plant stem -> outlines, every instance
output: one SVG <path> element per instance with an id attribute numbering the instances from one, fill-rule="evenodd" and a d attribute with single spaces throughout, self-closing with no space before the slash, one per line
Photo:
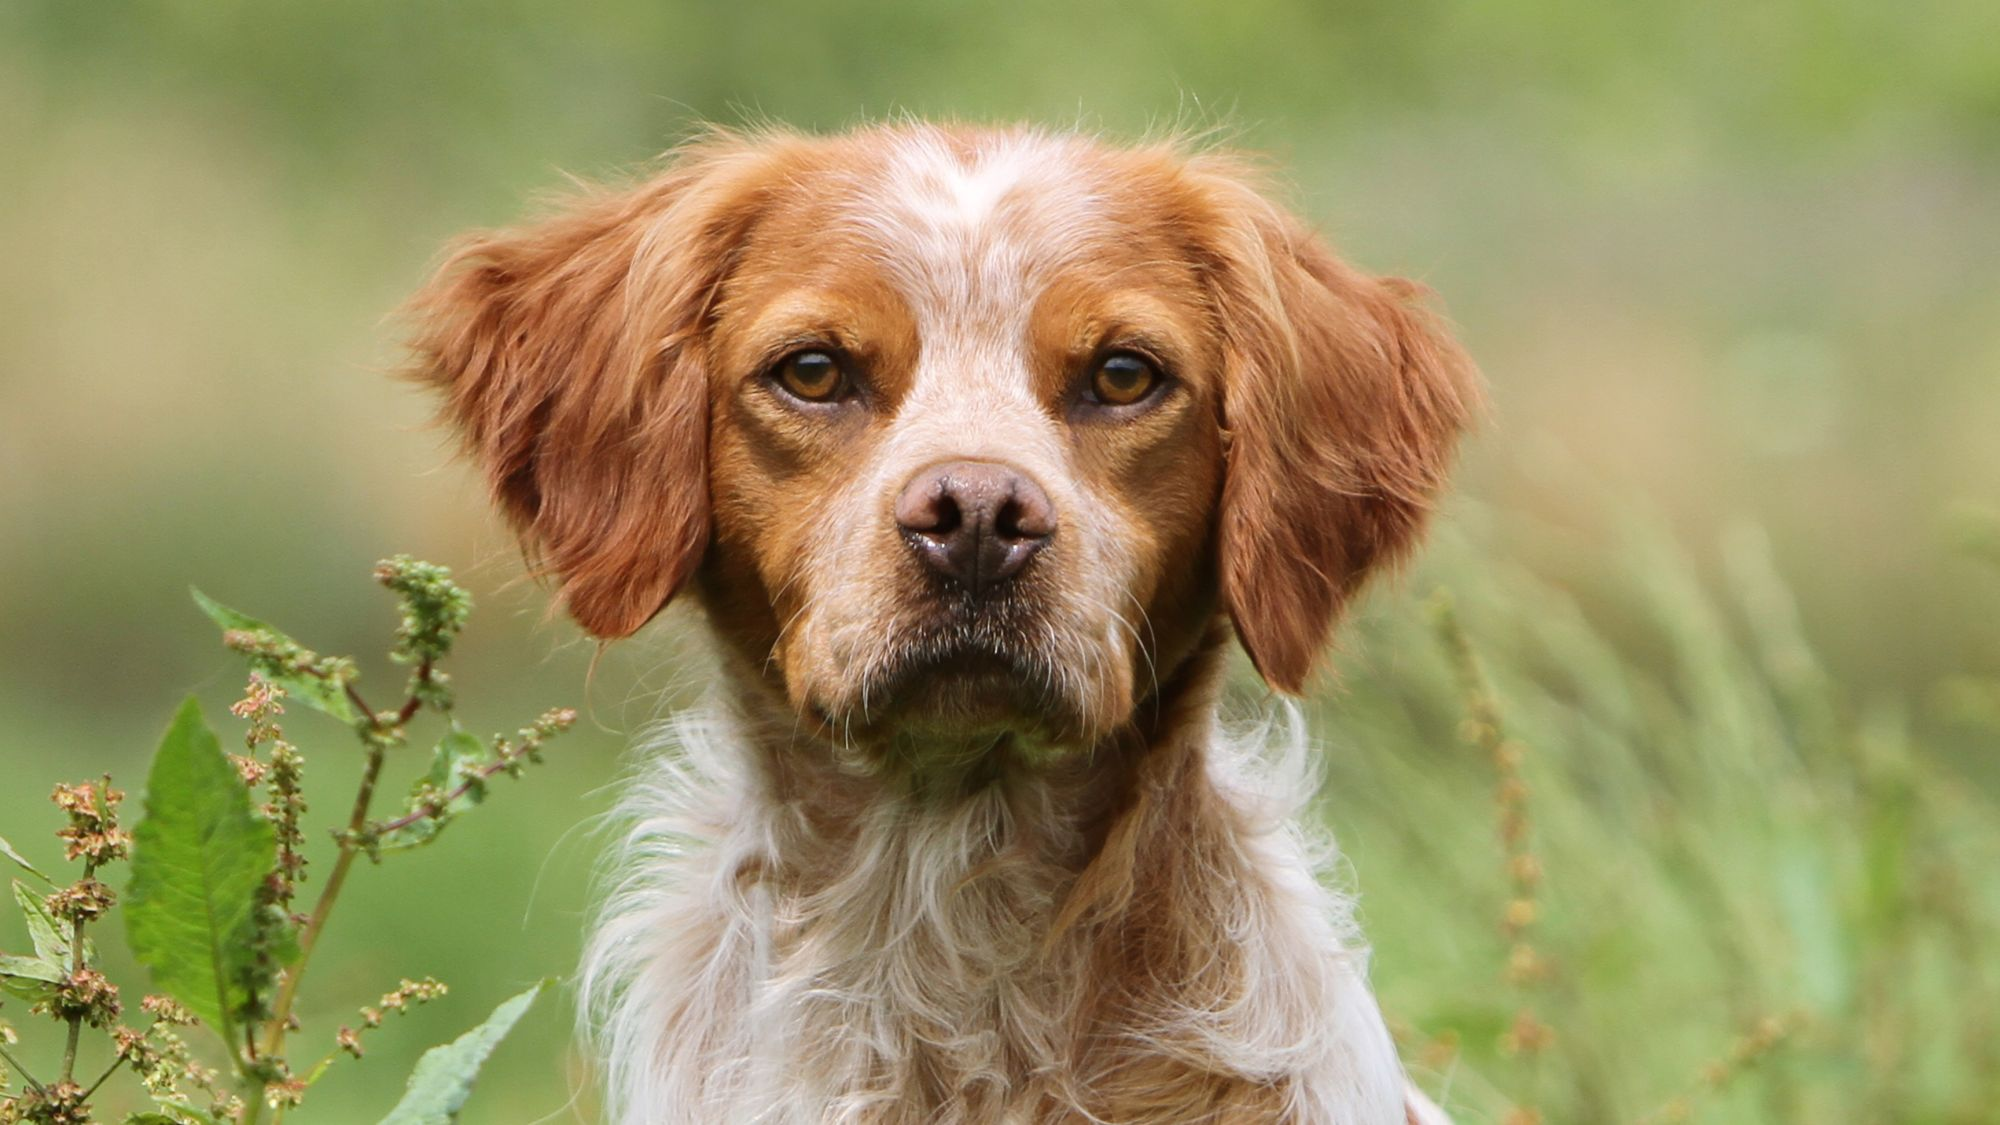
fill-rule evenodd
<path id="1" fill-rule="evenodd" d="M 79 1045 L 83 1016 L 79 1013 L 67 1017 L 67 1035 L 61 1070 L 60 1082 L 66 1084 L 72 1082 Z M 73 981 L 84 969 L 84 920 L 77 916 L 71 923 L 71 975 Z M 85 859 L 83 880 L 87 881 L 92 878 L 97 865 L 93 859 Z"/>
<path id="2" fill-rule="evenodd" d="M 297 962 L 286 972 L 267 1024 L 261 1054 L 266 1059 L 280 1059 L 302 978 L 361 847 L 359 839 L 366 828 L 372 801 L 391 741 L 421 708 L 421 698 L 414 692 L 391 717 L 373 710 L 350 682 L 341 685 L 348 699 L 367 718 L 362 734 L 368 752 L 345 834 L 341 835 L 337 859 L 300 934 L 300 952 Z M 257 1125 L 264 1107 L 264 1082 L 254 1079 L 253 1097 L 246 1106 L 243 1125 Z M 432 674 L 432 662 L 426 658 L 419 667 L 418 680 L 428 683 Z M 259 1054 L 253 1039 L 247 1052 L 253 1061 Z M 274 1120 L 282 1121 L 285 1107 L 279 1106 Z"/>
<path id="3" fill-rule="evenodd" d="M 493 778 L 526 760 L 535 747 L 524 747 L 507 754 L 473 772 L 466 780 L 446 793 L 433 804 L 396 818 L 373 826 L 371 831 L 378 835 L 385 835 L 407 827 L 427 818 L 437 816 L 445 809 L 472 790 L 475 785 Z"/>
<path id="4" fill-rule="evenodd" d="M 346 697 L 352 705 L 362 712 L 367 718 L 372 727 L 377 725 L 378 714 L 372 710 L 350 682 L 341 684 Z"/>
<path id="5" fill-rule="evenodd" d="M 0 1045 L 0 1059 L 4 1059 L 14 1070 L 25 1081 L 38 1093 L 44 1090 L 43 1084 L 36 1079 L 32 1075 L 11 1053 L 7 1051 L 4 1045 Z"/>
<path id="6" fill-rule="evenodd" d="M 367 745 L 367 756 L 346 832 L 340 840 L 338 857 L 300 934 L 300 953 L 297 962 L 286 972 L 267 1025 L 261 1054 L 266 1058 L 280 1058 L 302 978 L 354 862 L 362 849 L 357 840 L 366 827 L 374 793 L 384 764 L 390 736 L 402 725 L 402 711 L 398 711 L 396 720 L 385 724 L 381 715 L 370 708 L 350 684 L 345 688 L 352 702 L 369 717 L 364 735 Z M 263 1082 L 257 1081 L 253 1099 L 247 1104 L 243 1125 L 257 1125 L 264 1106 Z"/>
<path id="7" fill-rule="evenodd" d="M 377 744 L 370 746 L 360 786 L 348 825 L 349 838 L 343 838 L 335 864 L 301 933 L 299 961 L 287 972 L 275 1004 L 262 1051 L 266 1057 L 280 1053 L 300 982 L 350 870 L 361 849 L 351 838 L 365 828 L 374 790 L 384 763 L 385 746 Z"/>
<path id="8" fill-rule="evenodd" d="M 85 1091 L 81 1100 L 86 1101 L 128 1060 L 121 1054 L 113 1059 L 111 1063 L 105 1070 Z"/>

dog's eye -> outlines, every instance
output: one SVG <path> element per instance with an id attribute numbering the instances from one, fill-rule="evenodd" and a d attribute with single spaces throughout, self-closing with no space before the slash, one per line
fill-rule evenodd
<path id="1" fill-rule="evenodd" d="M 846 380 L 840 362 L 829 352 L 808 350 L 796 353 L 781 361 L 775 373 L 778 383 L 791 395 L 807 402 L 829 402 L 837 398 L 844 389 Z"/>
<path id="2" fill-rule="evenodd" d="M 1160 385 L 1161 377 L 1156 367 L 1146 359 L 1131 352 L 1116 352 L 1101 360 L 1092 377 L 1090 393 L 1093 400 L 1104 405 L 1117 406 L 1132 405 L 1145 399 Z"/>

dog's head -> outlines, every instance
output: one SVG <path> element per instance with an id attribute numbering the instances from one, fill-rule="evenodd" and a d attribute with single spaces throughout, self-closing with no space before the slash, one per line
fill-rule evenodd
<path id="1" fill-rule="evenodd" d="M 1416 286 L 1356 273 L 1265 197 L 1238 161 L 1163 145 L 1130 149 L 1045 132 L 897 125 L 830 138 L 718 135 L 686 148 L 644 185 L 575 199 L 542 224 L 471 241 L 418 299 L 420 374 L 437 385 L 502 506 L 582 627 L 604 639 L 632 634 L 685 587 L 695 590 L 721 636 L 815 725 L 866 745 L 897 735 L 974 744 L 1004 735 L 1055 747 L 1081 745 L 1121 725 L 1226 611 L 1258 670 L 1275 688 L 1298 691 L 1356 588 L 1415 543 L 1477 394 L 1471 365 L 1418 305 Z"/>

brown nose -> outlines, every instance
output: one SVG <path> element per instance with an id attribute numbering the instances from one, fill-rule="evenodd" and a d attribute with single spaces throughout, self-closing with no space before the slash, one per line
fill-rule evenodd
<path id="1" fill-rule="evenodd" d="M 905 487 L 895 503 L 895 520 L 913 550 L 935 571 L 976 595 L 1017 575 L 1057 528 L 1055 511 L 1045 492 L 1028 476 L 1003 464 L 981 461 L 960 461 L 933 466 L 920 472 Z"/>

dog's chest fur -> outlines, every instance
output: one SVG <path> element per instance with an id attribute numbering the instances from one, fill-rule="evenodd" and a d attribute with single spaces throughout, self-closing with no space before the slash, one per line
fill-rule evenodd
<path id="1" fill-rule="evenodd" d="M 1300 788 L 1253 774 L 1209 733 L 1144 751 L 1113 808 L 1059 780 L 1011 778 L 950 798 L 756 754 L 753 727 L 719 705 L 678 721 L 652 775 L 637 793 L 627 881 L 608 907 L 585 969 L 619 1122 L 1314 1122 L 1401 1121 L 1401 1074 L 1345 928 L 1346 903 L 1317 884 L 1305 841 L 1283 819 Z"/>

